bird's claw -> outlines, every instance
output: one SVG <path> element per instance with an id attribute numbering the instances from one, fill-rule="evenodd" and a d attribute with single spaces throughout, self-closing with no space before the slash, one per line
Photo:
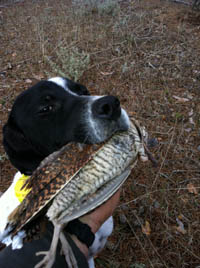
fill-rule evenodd
<path id="1" fill-rule="evenodd" d="M 45 257 L 33 268 L 50 268 L 52 267 L 55 260 L 55 257 L 53 253 L 52 255 L 50 251 L 39 251 L 41 252 L 37 252 L 36 255 L 36 256 L 45 255 Z"/>

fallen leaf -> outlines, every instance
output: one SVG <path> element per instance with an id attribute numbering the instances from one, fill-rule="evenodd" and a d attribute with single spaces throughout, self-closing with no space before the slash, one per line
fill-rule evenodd
<path id="1" fill-rule="evenodd" d="M 194 112 L 192 108 L 188 114 L 189 118 L 189 122 L 194 125 L 195 125 L 194 121 L 192 115 L 193 117 Z"/>
<path id="2" fill-rule="evenodd" d="M 38 80 L 40 80 L 44 79 L 44 75 L 42 74 L 36 74 L 38 75 L 34 75 L 33 77 Z"/>
<path id="3" fill-rule="evenodd" d="M 147 162 L 149 160 L 148 156 L 141 155 L 139 158 L 141 161 L 142 162 Z"/>
<path id="4" fill-rule="evenodd" d="M 193 116 L 194 112 L 192 108 L 189 113 L 188 112 L 189 117 Z"/>
<path id="5" fill-rule="evenodd" d="M 174 229 L 180 233 L 182 234 L 186 234 L 187 232 L 184 227 L 184 225 L 182 221 L 180 220 L 178 219 L 180 218 L 176 218 L 176 220 L 178 224 L 178 226 L 174 226 Z"/>
<path id="6" fill-rule="evenodd" d="M 26 79 L 25 82 L 30 84 L 31 82 L 32 84 L 32 80 L 28 79 Z"/>
<path id="7" fill-rule="evenodd" d="M 8 67 L 6 68 L 11 69 L 13 68 L 13 67 L 11 63 L 8 63 Z"/>
<path id="8" fill-rule="evenodd" d="M 129 116 L 130 116 L 134 117 L 137 113 L 133 111 L 131 111 L 129 112 Z"/>
<path id="9" fill-rule="evenodd" d="M 180 226 L 179 226 L 175 228 L 179 233 L 186 234 L 187 232 L 185 229 Z"/>
<path id="10" fill-rule="evenodd" d="M 193 100 L 193 95 L 189 94 L 187 94 L 187 98 L 191 100 L 192 98 Z"/>
<path id="11" fill-rule="evenodd" d="M 181 214 L 177 217 L 179 220 L 183 220 L 183 215 Z"/>
<path id="12" fill-rule="evenodd" d="M 184 129 L 184 130 L 189 133 L 190 132 L 193 130 L 191 128 L 188 128 Z"/>
<path id="13" fill-rule="evenodd" d="M 195 123 L 192 117 L 189 118 L 189 123 L 195 125 Z"/>
<path id="14" fill-rule="evenodd" d="M 150 223 L 147 221 L 145 221 L 145 225 L 142 225 L 142 232 L 148 236 L 152 233 L 151 232 Z"/>
<path id="15" fill-rule="evenodd" d="M 190 100 L 188 98 L 184 98 L 173 95 L 173 99 L 174 98 L 178 101 L 176 102 L 183 103 L 187 102 Z"/>
<path id="16" fill-rule="evenodd" d="M 195 186 L 191 183 L 187 184 L 187 190 L 191 193 L 195 194 L 196 196 L 198 193 L 198 192 Z"/>
<path id="17" fill-rule="evenodd" d="M 101 74 L 106 76 L 109 75 L 113 74 L 113 72 L 101 72 Z"/>

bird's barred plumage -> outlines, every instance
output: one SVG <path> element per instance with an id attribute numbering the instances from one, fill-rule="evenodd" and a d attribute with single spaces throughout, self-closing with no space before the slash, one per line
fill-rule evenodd
<path id="1" fill-rule="evenodd" d="M 86 145 L 81 151 L 76 144 L 67 144 L 59 153 L 55 153 L 47 159 L 41 165 L 33 174 L 24 187 L 31 188 L 31 191 L 23 201 L 9 217 L 9 221 L 14 228 L 12 232 L 14 235 L 18 231 L 36 215 L 41 210 L 47 205 L 53 201 L 48 211 L 47 215 L 52 219 L 60 218 L 60 220 L 68 213 L 72 215 L 76 206 L 81 206 L 81 202 L 75 202 L 82 199 L 83 203 L 93 196 L 97 189 L 113 178 L 121 173 L 127 167 L 136 160 L 139 153 L 144 154 L 142 142 L 138 128 L 134 123 L 128 132 L 123 132 L 116 134 L 104 144 L 96 145 Z M 70 207 L 71 203 L 75 204 Z"/>
<path id="2" fill-rule="evenodd" d="M 48 157 L 43 161 L 46 163 L 41 163 L 41 165 L 33 174 L 24 187 L 31 188 L 30 192 L 18 207 L 9 215 L 9 220 L 15 228 L 13 230 L 13 234 L 14 234 L 33 218 L 42 209 L 57 195 L 69 181 L 92 157 L 97 150 L 103 146 L 101 145 L 91 145 L 85 146 L 84 150 L 80 150 L 79 145 L 71 143 L 67 145 L 61 149 L 58 153 L 54 153 Z"/>
<path id="3" fill-rule="evenodd" d="M 69 144 L 43 161 L 40 166 L 33 174 L 24 187 L 32 189 L 19 206 L 9 215 L 7 232 L 5 230 L 5 235 L 10 235 L 13 237 L 20 231 L 27 228 L 33 219 L 44 213 L 53 222 L 57 231 L 57 226 L 63 226 L 60 230 L 70 221 L 83 215 L 100 205 L 116 192 L 124 181 L 125 181 L 134 165 L 137 163 L 138 156 L 145 157 L 145 150 L 143 144 L 143 136 L 140 128 L 134 120 L 128 131 L 115 134 L 107 141 L 102 144 L 96 145 L 86 145 L 82 150 L 75 144 Z"/>

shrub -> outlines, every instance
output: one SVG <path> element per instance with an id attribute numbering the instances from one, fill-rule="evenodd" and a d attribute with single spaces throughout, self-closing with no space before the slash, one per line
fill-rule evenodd
<path id="1" fill-rule="evenodd" d="M 83 73 L 87 68 L 89 64 L 90 60 L 90 55 L 84 51 L 80 51 L 77 47 L 70 48 L 70 49 L 66 47 L 59 47 L 57 51 L 56 50 L 56 55 L 57 57 L 55 61 L 49 57 L 47 56 L 45 57 L 47 61 L 51 67 L 53 73 L 55 76 L 55 73 L 59 75 L 64 77 L 66 76 L 75 81 L 76 81 L 81 77 Z"/>

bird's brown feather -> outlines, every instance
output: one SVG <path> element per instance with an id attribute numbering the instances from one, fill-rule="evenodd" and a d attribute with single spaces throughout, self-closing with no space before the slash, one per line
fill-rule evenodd
<path id="1" fill-rule="evenodd" d="M 104 144 L 94 145 L 87 145 L 81 150 L 79 149 L 77 144 L 72 143 L 67 145 L 54 157 L 50 157 L 50 160 L 36 170 L 28 181 L 25 186 L 27 188 L 31 188 L 31 190 L 24 200 L 22 202 L 9 216 L 9 221 L 14 227 L 12 234 L 14 235 L 27 223 L 31 220 L 45 207 L 50 204 L 53 199 L 66 185 L 70 180 L 93 156 Z"/>

